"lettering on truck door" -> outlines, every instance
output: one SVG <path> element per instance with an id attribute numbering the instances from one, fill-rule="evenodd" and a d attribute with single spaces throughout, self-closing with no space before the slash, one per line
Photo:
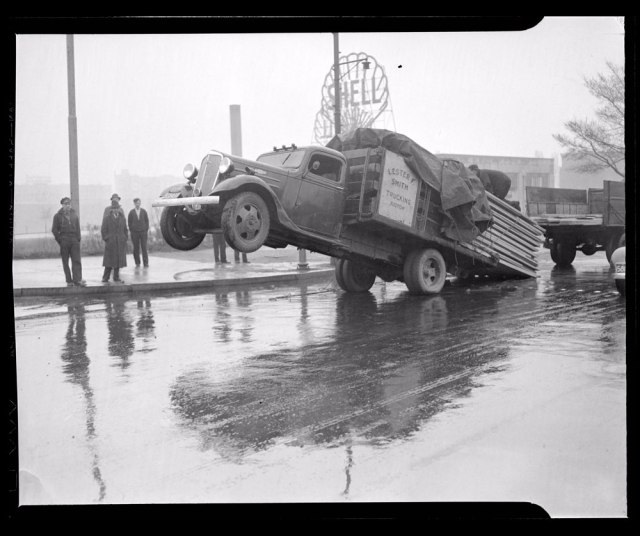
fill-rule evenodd
<path id="1" fill-rule="evenodd" d="M 416 201 L 418 193 L 419 180 L 406 165 L 402 157 L 387 150 L 385 155 L 384 166 L 378 210 L 379 214 L 404 225 L 411 226 L 413 222 L 416 206 Z"/>

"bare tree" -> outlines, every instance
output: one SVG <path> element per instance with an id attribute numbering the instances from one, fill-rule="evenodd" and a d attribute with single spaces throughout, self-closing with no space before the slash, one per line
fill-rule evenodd
<path id="1" fill-rule="evenodd" d="M 583 173 L 594 173 L 603 169 L 609 168 L 625 179 L 625 76 L 624 67 L 607 61 L 608 71 L 593 78 L 585 78 L 585 86 L 598 100 L 601 106 L 595 110 L 596 120 L 572 120 L 563 125 L 570 133 L 566 135 L 560 134 L 553 135 L 554 139 L 567 149 L 566 158 L 581 162 L 573 169 Z"/>

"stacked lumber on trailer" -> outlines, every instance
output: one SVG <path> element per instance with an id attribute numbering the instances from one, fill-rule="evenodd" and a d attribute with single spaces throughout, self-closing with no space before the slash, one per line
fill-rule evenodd
<path id="1" fill-rule="evenodd" d="M 544 229 L 532 220 L 507 203 L 487 192 L 493 218 L 492 225 L 483 233 L 474 239 L 471 243 L 459 245 L 489 259 L 498 258 L 497 266 L 479 266 L 475 273 L 507 276 L 522 275 L 536 277 L 538 268 L 537 253 L 543 241 Z"/>

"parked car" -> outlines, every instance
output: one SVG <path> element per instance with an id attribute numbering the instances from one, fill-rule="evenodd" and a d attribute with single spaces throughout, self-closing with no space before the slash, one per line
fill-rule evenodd
<path id="1" fill-rule="evenodd" d="M 615 250 L 611 256 L 611 263 L 614 268 L 614 278 L 615 284 L 620 294 L 625 294 L 625 284 L 626 262 L 626 247 L 623 246 Z"/>

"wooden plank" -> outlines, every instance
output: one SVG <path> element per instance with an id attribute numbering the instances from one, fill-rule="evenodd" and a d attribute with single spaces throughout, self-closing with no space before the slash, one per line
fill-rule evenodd
<path id="1" fill-rule="evenodd" d="M 494 233 L 492 234 L 484 234 L 479 236 L 474 240 L 481 240 L 486 243 L 495 243 L 504 248 L 510 249 L 523 255 L 524 256 L 535 256 L 535 252 L 537 252 L 542 244 L 542 242 L 540 242 L 534 246 L 531 245 L 514 242 L 510 236 L 499 233 Z"/>
<path id="2" fill-rule="evenodd" d="M 543 241 L 541 240 L 534 244 L 519 242 L 512 235 L 503 233 L 493 229 L 492 231 L 483 233 L 481 237 L 490 242 L 500 240 L 508 247 L 509 247 L 524 254 L 532 254 L 539 249 Z"/>
<path id="3" fill-rule="evenodd" d="M 516 222 L 534 235 L 539 234 L 545 231 L 537 224 L 535 219 L 528 217 L 509 206 L 515 213 L 511 211 L 506 211 L 504 205 L 495 204 L 491 203 L 492 210 L 503 216 L 505 218 Z"/>
<path id="4" fill-rule="evenodd" d="M 538 265 L 536 257 L 521 253 L 507 247 L 502 244 L 479 242 L 499 254 L 501 261 L 505 258 L 509 258 L 512 262 L 524 267 L 533 269 L 537 269 Z"/>
<path id="5" fill-rule="evenodd" d="M 555 216 L 541 217 L 537 218 L 537 223 L 541 226 L 565 225 L 588 226 L 601 226 L 603 223 L 603 219 L 602 215 L 595 215 L 575 216 L 565 215 L 563 216 L 559 215 Z"/>
<path id="6" fill-rule="evenodd" d="M 494 220 L 493 225 L 484 233 L 497 232 L 504 234 L 512 235 L 513 239 L 523 243 L 528 244 L 532 247 L 536 247 L 542 239 L 542 233 L 533 235 L 516 226 L 504 221 L 498 220 Z"/>

